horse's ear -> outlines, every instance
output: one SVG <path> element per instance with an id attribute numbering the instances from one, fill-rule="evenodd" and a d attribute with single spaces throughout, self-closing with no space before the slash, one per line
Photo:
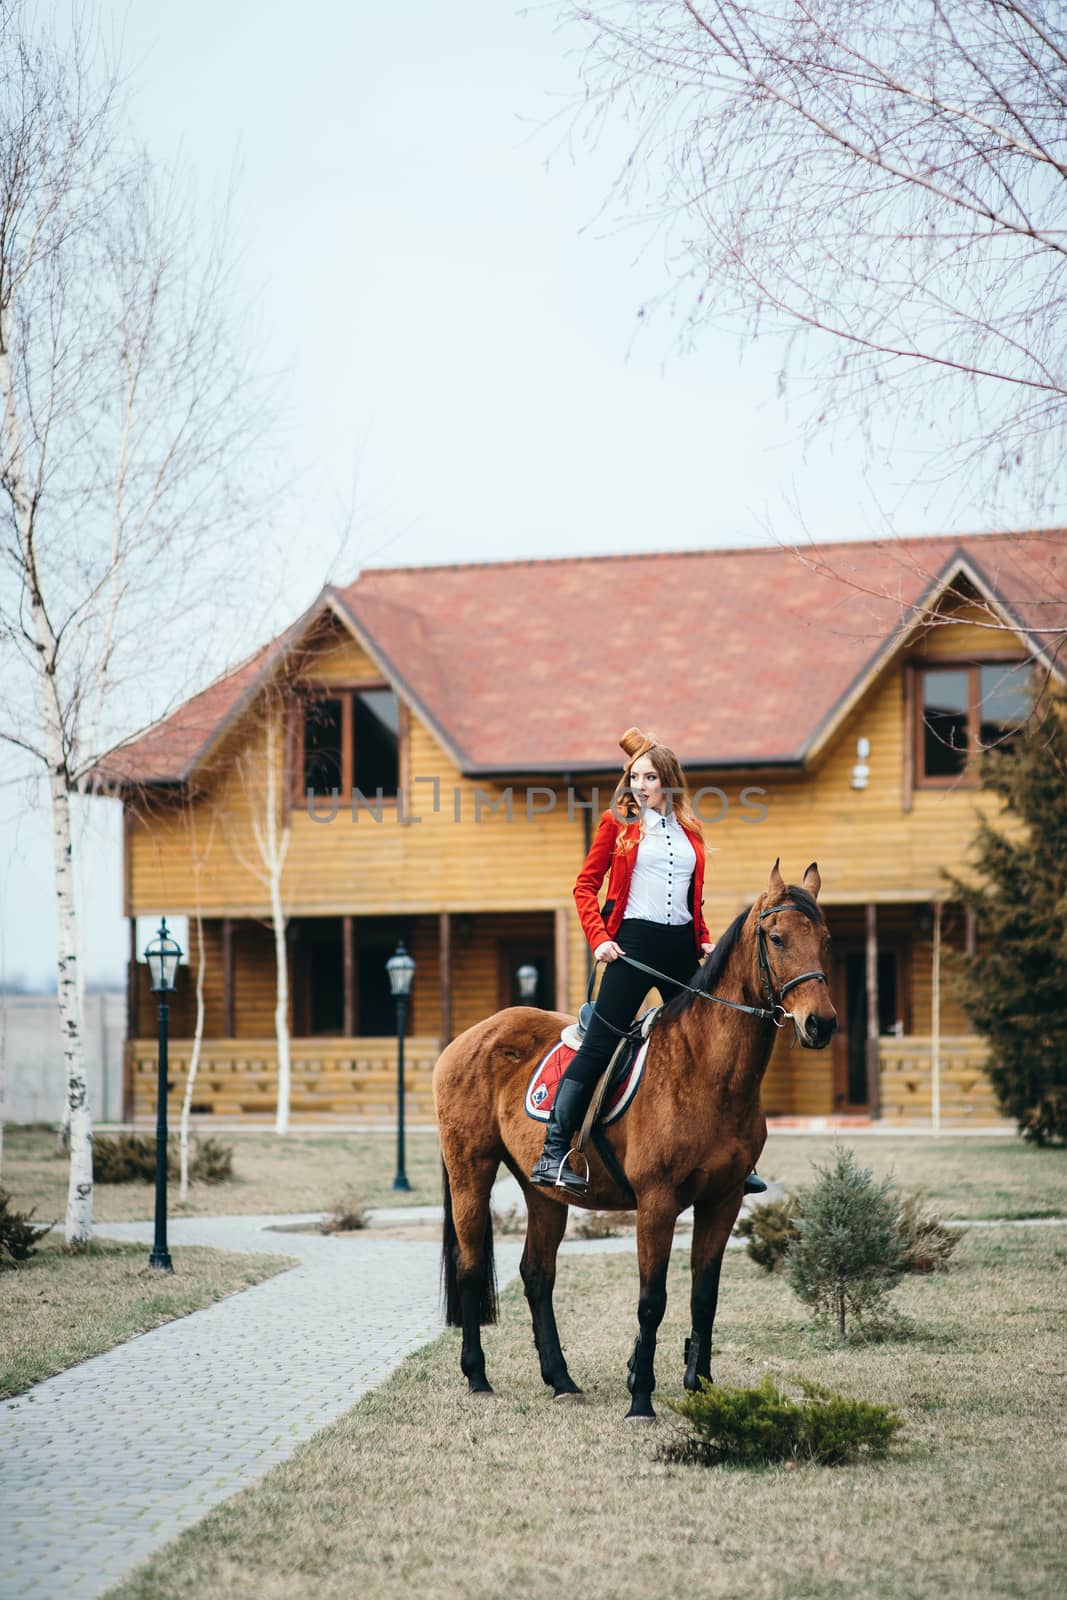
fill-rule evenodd
<path id="1" fill-rule="evenodd" d="M 811 894 L 812 898 L 817 900 L 821 885 L 821 879 L 816 862 L 812 862 L 805 871 L 802 882 L 804 888 Z"/>
<path id="2" fill-rule="evenodd" d="M 780 858 L 777 858 L 769 874 L 767 889 L 767 895 L 775 900 L 786 895 L 786 885 L 779 871 Z"/>

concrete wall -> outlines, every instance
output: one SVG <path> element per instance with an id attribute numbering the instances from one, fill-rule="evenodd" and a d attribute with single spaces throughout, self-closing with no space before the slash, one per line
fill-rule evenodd
<path id="1" fill-rule="evenodd" d="M 65 1084 L 56 998 L 44 995 L 0 995 L 0 1059 L 3 1063 L 2 1116 L 6 1122 L 59 1121 L 63 1107 Z M 125 1028 L 125 994 L 121 991 L 88 994 L 85 998 L 85 1049 L 91 1112 L 95 1123 L 122 1120 L 122 1069 Z"/>

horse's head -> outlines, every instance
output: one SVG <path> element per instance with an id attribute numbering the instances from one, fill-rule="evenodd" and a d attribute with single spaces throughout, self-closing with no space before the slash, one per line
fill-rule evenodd
<path id="1" fill-rule="evenodd" d="M 766 891 L 757 900 L 750 915 L 756 921 L 756 936 L 762 983 L 769 1001 L 783 1021 L 786 1016 L 793 1021 L 796 1037 L 804 1048 L 824 1049 L 837 1029 L 837 1016 L 830 997 L 830 965 L 831 943 L 827 924 L 816 899 L 822 882 L 815 862 L 804 873 L 801 887 L 786 885 L 776 861 L 769 875 Z"/>

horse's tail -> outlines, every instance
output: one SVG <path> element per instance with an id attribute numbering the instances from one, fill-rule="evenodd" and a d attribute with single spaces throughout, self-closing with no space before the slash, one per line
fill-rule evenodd
<path id="1" fill-rule="evenodd" d="M 462 1326 L 462 1311 L 461 1288 L 457 1269 L 458 1251 L 458 1239 L 454 1223 L 451 1190 L 447 1168 L 442 1161 L 444 1219 L 443 1226 L 442 1281 L 446 1326 Z M 491 1209 L 488 1209 L 483 1243 L 478 1312 L 480 1325 L 496 1323 L 498 1316 L 498 1306 Z"/>

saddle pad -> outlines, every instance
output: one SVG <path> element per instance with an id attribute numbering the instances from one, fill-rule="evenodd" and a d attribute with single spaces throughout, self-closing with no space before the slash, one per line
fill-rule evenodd
<path id="1" fill-rule="evenodd" d="M 560 1080 L 577 1051 L 561 1041 L 554 1046 L 542 1059 L 531 1077 L 525 1096 L 525 1109 L 528 1116 L 547 1123 Z M 598 1124 L 608 1124 L 618 1119 L 630 1104 L 642 1078 L 648 1043 L 645 1039 L 630 1068 L 616 1084 L 610 1088 L 598 1119 Z"/>

